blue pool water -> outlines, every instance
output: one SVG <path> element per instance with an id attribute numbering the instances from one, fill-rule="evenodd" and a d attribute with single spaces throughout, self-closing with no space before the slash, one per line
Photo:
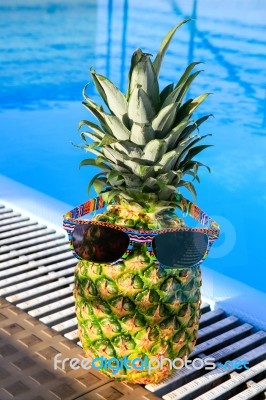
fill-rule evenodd
<path id="1" fill-rule="evenodd" d="M 27 0 L 2 0 L 0 4 L 0 52 L 1 56 L 0 73 L 1 86 L 0 97 L 0 173 L 74 206 L 87 199 L 87 184 L 95 170 L 86 168 L 79 170 L 77 165 L 86 155 L 70 144 L 80 142 L 77 128 L 78 120 L 90 117 L 81 104 L 81 89 L 90 80 L 88 68 L 93 67 L 100 73 L 108 76 L 124 90 L 126 86 L 127 71 L 132 52 L 138 47 L 154 55 L 165 32 L 185 17 L 193 17 L 194 21 L 182 27 L 176 35 L 166 56 L 161 76 L 161 86 L 176 81 L 187 64 L 193 61 L 203 61 L 203 71 L 191 90 L 191 97 L 207 91 L 213 93 L 202 107 L 199 116 L 205 113 L 213 113 L 215 117 L 202 126 L 201 133 L 214 133 L 209 143 L 216 145 L 202 154 L 202 160 L 212 168 L 212 173 L 201 170 L 201 184 L 197 186 L 199 205 L 221 223 L 223 234 L 206 262 L 206 266 L 261 290 L 266 290 L 265 232 L 266 212 L 266 36 L 266 2 L 262 0 L 226 0 L 222 2 L 210 0 L 148 0 L 144 1 L 122 0 L 84 0 Z M 92 84 L 87 91 L 97 100 Z"/>

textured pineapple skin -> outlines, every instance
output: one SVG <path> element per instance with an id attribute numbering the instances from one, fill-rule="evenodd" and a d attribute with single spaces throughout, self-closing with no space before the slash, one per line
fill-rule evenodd
<path id="1" fill-rule="evenodd" d="M 194 347 L 197 337 L 200 314 L 200 298 L 201 272 L 199 267 L 187 269 L 163 269 L 151 261 L 145 245 L 137 247 L 123 262 L 115 265 L 103 264 L 96 264 L 82 260 L 76 265 L 74 294 L 80 341 L 87 357 L 92 359 L 100 357 L 121 359 L 126 356 L 130 361 L 138 357 L 143 360 L 145 356 L 158 358 L 162 357 L 171 359 L 188 357 Z M 157 383 L 171 374 L 175 369 L 170 370 L 168 361 L 162 368 L 151 371 L 124 368 L 115 374 L 109 369 L 104 368 L 100 370 L 112 379 L 136 383 Z"/>
<path id="2" fill-rule="evenodd" d="M 199 291 L 200 281 L 200 272 L 199 268 L 188 271 L 177 271 L 160 275 L 154 266 L 148 267 L 137 258 L 135 266 L 135 272 L 122 265 L 112 267 L 97 266 L 81 260 L 76 267 L 74 294 L 75 298 L 80 340 L 87 357 L 93 358 L 102 356 L 108 359 L 112 357 L 119 359 L 126 356 L 130 359 L 149 357 L 179 358 L 183 358 L 191 353 L 196 342 L 200 313 L 200 298 L 194 302 L 182 302 L 173 294 L 177 289 L 181 294 L 184 290 L 193 292 L 192 298 Z M 135 383 L 156 383 L 172 373 L 167 367 L 162 370 L 156 370 L 150 375 L 145 371 L 128 370 L 121 371 L 114 376 L 111 371 L 101 370 L 110 377 Z M 133 282 L 139 278 L 146 282 L 141 289 Z M 160 295 L 162 286 L 167 286 L 169 297 Z M 115 280 L 119 280 L 119 285 L 114 284 Z M 141 263 L 141 267 L 137 266 Z"/>

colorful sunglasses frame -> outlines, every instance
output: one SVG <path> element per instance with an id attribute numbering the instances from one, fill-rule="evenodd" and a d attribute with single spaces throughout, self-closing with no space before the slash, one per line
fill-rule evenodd
<path id="1" fill-rule="evenodd" d="M 206 234 L 208 238 L 208 243 L 206 251 L 201 260 L 195 264 L 189 267 L 194 267 L 200 265 L 206 258 L 214 241 L 219 237 L 220 229 L 219 225 L 210 217 L 197 206 L 180 195 L 178 197 L 180 207 L 184 214 L 190 215 L 193 218 L 199 222 L 206 228 L 190 228 L 186 227 L 178 228 L 166 228 L 154 230 L 138 230 L 111 224 L 106 222 L 77 219 L 83 216 L 103 208 L 107 205 L 101 196 L 89 200 L 83 204 L 64 214 L 63 226 L 68 234 L 70 247 L 75 257 L 81 260 L 83 259 L 74 250 L 72 235 L 76 225 L 85 224 L 103 226 L 124 232 L 128 235 L 129 239 L 128 247 L 125 253 L 117 260 L 110 263 L 111 266 L 127 258 L 133 248 L 135 242 L 141 243 L 145 243 L 150 255 L 152 261 L 163 268 L 172 268 L 164 265 L 157 260 L 152 247 L 152 241 L 154 237 L 162 233 L 183 231 L 198 232 Z"/>

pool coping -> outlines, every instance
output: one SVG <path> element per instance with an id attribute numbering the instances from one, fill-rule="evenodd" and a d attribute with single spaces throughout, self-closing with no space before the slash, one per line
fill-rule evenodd
<path id="1" fill-rule="evenodd" d="M 266 330 L 266 308 L 262 306 L 266 303 L 266 294 L 251 287 L 228 277 L 209 268 L 202 266 L 202 294 L 203 300 L 209 303 L 212 309 L 221 308 L 226 312 L 235 315 L 244 321 L 253 324 L 256 328 Z M 51 197 L 4 176 L 0 174 L 0 203 L 2 201 L 19 211 L 40 222 L 49 225 L 61 233 L 65 233 L 62 228 L 62 214 L 73 207 L 73 206 L 57 200 Z"/>

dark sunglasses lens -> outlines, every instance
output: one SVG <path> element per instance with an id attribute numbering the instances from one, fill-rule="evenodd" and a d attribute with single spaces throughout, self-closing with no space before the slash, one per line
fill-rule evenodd
<path id="1" fill-rule="evenodd" d="M 157 260 L 164 265 L 172 268 L 175 267 L 190 267 L 196 264 L 201 261 L 207 249 L 208 243 L 208 236 L 205 234 L 200 232 L 182 231 L 178 232 L 170 232 L 164 233 L 154 237 L 153 242 L 153 247 Z"/>
<path id="2" fill-rule="evenodd" d="M 121 231 L 111 228 L 103 226 L 90 224 L 81 224 L 76 226 L 72 235 L 74 250 L 82 259 L 97 263 L 111 263 L 117 261 L 126 251 L 129 243 L 129 239 L 127 234 Z"/>

